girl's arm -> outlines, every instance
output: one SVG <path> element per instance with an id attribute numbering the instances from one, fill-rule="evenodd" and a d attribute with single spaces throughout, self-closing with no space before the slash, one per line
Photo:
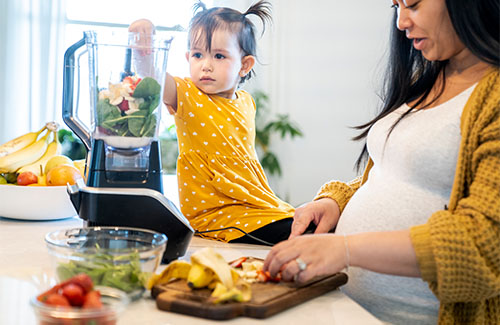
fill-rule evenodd
<path id="1" fill-rule="evenodd" d="M 167 108 L 170 113 L 171 114 L 175 114 L 177 110 L 177 89 L 176 82 L 172 75 L 171 76 L 168 72 L 166 73 L 165 82 L 163 96 L 163 101 Z"/>
<path id="2" fill-rule="evenodd" d="M 163 95 L 163 101 L 172 115 L 177 111 L 177 95 L 176 84 L 174 79 L 167 71 L 165 79 L 165 83 Z M 155 34 L 155 28 L 154 24 L 150 21 L 146 19 L 139 19 L 130 24 L 129 29 L 128 27 L 129 32 L 142 33 L 140 34 L 151 35 Z M 144 40 L 147 41 L 147 38 Z"/>

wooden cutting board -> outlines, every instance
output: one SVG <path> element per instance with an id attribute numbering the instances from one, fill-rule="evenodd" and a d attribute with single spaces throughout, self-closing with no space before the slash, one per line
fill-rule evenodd
<path id="1" fill-rule="evenodd" d="M 210 319 L 217 320 L 226 320 L 241 316 L 256 318 L 266 318 L 287 309 L 335 289 L 347 282 L 347 275 L 341 272 L 331 276 L 313 280 L 299 288 L 291 283 L 251 283 L 252 299 L 248 302 L 233 302 L 217 305 L 207 302 L 212 290 L 206 289 L 191 290 L 188 286 L 186 280 L 176 280 L 166 284 L 154 286 L 152 290 L 152 295 L 156 300 L 157 307 L 162 310 Z"/>

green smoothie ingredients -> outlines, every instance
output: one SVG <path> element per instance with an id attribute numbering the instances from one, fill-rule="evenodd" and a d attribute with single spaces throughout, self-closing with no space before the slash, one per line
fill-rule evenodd
<path id="1" fill-rule="evenodd" d="M 153 114 L 160 102 L 161 92 L 161 86 L 156 80 L 150 77 L 146 77 L 142 79 L 134 76 L 124 78 L 122 82 L 115 84 L 109 83 L 109 87 L 100 91 L 98 96 L 97 111 L 97 123 L 100 132 L 108 135 L 138 137 L 150 137 L 154 135 L 157 124 L 157 119 L 156 114 Z"/>

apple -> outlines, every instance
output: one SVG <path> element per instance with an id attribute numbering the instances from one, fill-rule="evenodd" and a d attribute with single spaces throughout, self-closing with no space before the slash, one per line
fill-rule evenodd
<path id="1" fill-rule="evenodd" d="M 17 178 L 17 184 L 20 185 L 27 186 L 25 185 L 36 184 L 38 181 L 38 176 L 32 172 L 31 171 L 27 171 L 19 174 Z"/>

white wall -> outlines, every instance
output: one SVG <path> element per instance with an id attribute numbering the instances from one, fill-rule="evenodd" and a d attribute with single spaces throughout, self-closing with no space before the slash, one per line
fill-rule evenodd
<path id="1" fill-rule="evenodd" d="M 279 113 L 288 113 L 300 126 L 305 136 L 294 141 L 275 139 L 272 146 L 281 161 L 283 173 L 281 179 L 271 179 L 272 188 L 283 198 L 297 206 L 312 199 L 322 184 L 331 179 L 349 180 L 355 177 L 354 164 L 362 145 L 349 139 L 358 133 L 349 127 L 361 124 L 373 117 L 379 105 L 378 93 L 385 62 L 385 54 L 392 11 L 385 1 L 295 0 L 273 0 L 273 27 L 267 31 L 260 43 L 262 65 L 257 68 L 257 78 L 246 87 L 262 89 L 270 95 L 272 109 Z M 226 1 L 234 4 L 241 1 Z"/>
<path id="2" fill-rule="evenodd" d="M 256 68 L 257 78 L 251 80 L 244 88 L 263 90 L 270 95 L 272 110 L 277 113 L 288 113 L 300 126 L 306 137 L 291 141 L 274 139 L 272 147 L 281 161 L 283 176 L 279 179 L 271 179 L 272 188 L 283 198 L 296 205 L 310 200 L 323 183 L 333 178 L 347 180 L 354 177 L 353 165 L 361 147 L 360 143 L 354 143 L 349 139 L 357 133 L 348 127 L 366 122 L 373 115 L 378 104 L 376 92 L 380 78 L 376 74 L 384 70 L 375 68 L 384 64 L 383 56 L 386 46 L 391 11 L 389 1 L 301 0 L 270 0 L 273 6 L 274 25 L 268 29 L 259 43 L 261 64 Z M 256 0 L 214 0 L 214 5 L 231 7 L 244 11 Z M 0 118 L 1 112 L 7 108 L 0 108 Z"/>

